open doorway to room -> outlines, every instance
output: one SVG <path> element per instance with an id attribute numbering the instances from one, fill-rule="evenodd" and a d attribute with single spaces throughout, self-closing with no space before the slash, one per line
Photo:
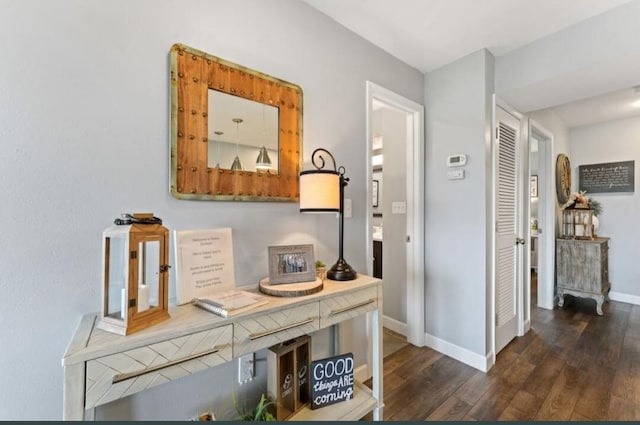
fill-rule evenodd
<path id="1" fill-rule="evenodd" d="M 371 224 L 372 222 L 373 275 L 384 280 L 384 327 L 406 337 L 407 309 L 407 268 L 406 237 L 407 220 L 406 209 L 408 201 L 406 197 L 406 171 L 407 113 L 374 98 L 372 106 L 372 128 L 373 132 L 371 153 L 372 173 Z"/>
<path id="2" fill-rule="evenodd" d="M 368 191 L 370 200 L 367 207 L 367 226 L 368 274 L 381 278 L 385 281 L 384 290 L 383 322 L 387 339 L 382 347 L 389 350 L 407 343 L 419 346 L 424 346 L 424 262 L 423 225 L 424 221 L 423 166 L 423 144 L 424 110 L 423 106 L 367 81 L 367 107 Z"/>
<path id="3" fill-rule="evenodd" d="M 407 134 L 407 113 L 374 98 L 372 105 L 372 125 L 373 131 L 371 155 L 372 175 L 371 220 L 372 226 L 373 276 L 388 281 L 383 288 L 384 296 L 384 330 L 383 357 L 389 355 L 407 345 L 407 319 L 406 314 L 407 294 L 405 234 L 407 225 L 406 214 L 406 201 L 401 194 L 406 193 L 406 175 L 405 171 Z"/>
<path id="4" fill-rule="evenodd" d="M 553 309 L 554 301 L 554 249 L 555 231 L 554 208 L 555 207 L 553 185 L 554 180 L 553 153 L 553 135 L 534 120 L 530 120 L 529 138 L 530 136 L 529 171 L 531 184 L 530 203 L 530 267 L 531 273 L 530 290 L 531 302 L 539 307 L 547 309 Z"/>

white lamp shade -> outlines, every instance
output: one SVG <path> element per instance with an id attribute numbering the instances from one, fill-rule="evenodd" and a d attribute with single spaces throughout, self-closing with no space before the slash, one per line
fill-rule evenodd
<path id="1" fill-rule="evenodd" d="M 311 171 L 304 171 L 300 173 L 300 212 L 338 212 L 340 207 L 340 184 L 339 175 L 336 171 L 322 170 L 315 170 Z"/>

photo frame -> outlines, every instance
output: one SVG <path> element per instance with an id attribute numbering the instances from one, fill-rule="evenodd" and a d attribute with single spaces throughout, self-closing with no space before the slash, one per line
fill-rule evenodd
<path id="1" fill-rule="evenodd" d="M 377 180 L 373 180 L 372 183 L 372 206 L 374 207 L 378 207 L 379 181 Z"/>
<path id="2" fill-rule="evenodd" d="M 316 277 L 314 252 L 312 244 L 303 244 L 301 245 L 273 246 L 268 246 L 269 268 L 269 284 L 282 284 L 315 281 Z"/>
<path id="3" fill-rule="evenodd" d="M 530 189 L 530 196 L 536 198 L 534 197 L 538 197 L 538 177 L 537 175 L 533 175 L 531 176 Z"/>

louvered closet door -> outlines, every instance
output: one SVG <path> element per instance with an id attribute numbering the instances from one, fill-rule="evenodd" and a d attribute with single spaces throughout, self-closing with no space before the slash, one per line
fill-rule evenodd
<path id="1" fill-rule="evenodd" d="M 498 106 L 496 106 L 497 132 L 497 159 L 496 168 L 497 172 L 496 193 L 496 235 L 495 294 L 496 316 L 495 320 L 496 332 L 496 354 L 510 342 L 517 334 L 517 247 L 517 217 L 518 211 L 517 204 L 518 186 L 517 182 L 518 146 L 520 142 L 520 124 L 519 120 Z"/>

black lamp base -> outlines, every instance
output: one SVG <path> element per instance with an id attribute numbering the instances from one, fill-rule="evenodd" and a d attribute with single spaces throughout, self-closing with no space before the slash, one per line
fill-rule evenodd
<path id="1" fill-rule="evenodd" d="M 341 258 L 331 268 L 327 273 L 327 278 L 331 280 L 344 281 L 355 280 L 357 277 L 357 273 L 345 260 Z"/>

